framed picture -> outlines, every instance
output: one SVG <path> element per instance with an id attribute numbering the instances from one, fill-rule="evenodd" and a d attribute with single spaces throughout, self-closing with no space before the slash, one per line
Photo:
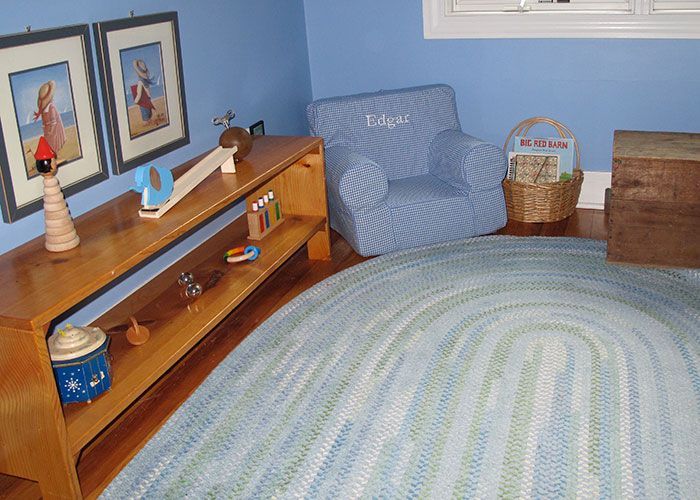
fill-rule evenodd
<path id="1" fill-rule="evenodd" d="M 121 174 L 189 143 L 189 138 L 177 12 L 163 13 L 102 22 L 93 24 L 103 85 L 103 99 L 106 107 L 114 174 Z"/>
<path id="2" fill-rule="evenodd" d="M 250 135 L 265 135 L 265 131 L 264 122 L 265 121 L 261 120 L 255 123 L 249 127 L 249 131 Z"/>
<path id="3" fill-rule="evenodd" d="M 101 121 L 97 101 L 88 24 L 30 32 L 0 37 L 0 175 L 2 183 L 2 214 L 4 222 L 11 222 L 42 209 L 43 200 L 43 180 L 35 168 L 34 154 L 39 138 L 43 135 L 57 156 L 57 176 L 66 197 L 108 178 L 102 138 Z"/>

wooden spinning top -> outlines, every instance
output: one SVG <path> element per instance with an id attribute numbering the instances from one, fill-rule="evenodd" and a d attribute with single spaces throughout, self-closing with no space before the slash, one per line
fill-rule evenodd
<path id="1" fill-rule="evenodd" d="M 149 329 L 144 326 L 139 324 L 134 316 L 130 316 L 129 319 L 131 326 L 127 329 L 126 336 L 129 343 L 136 346 L 141 345 L 148 341 L 150 337 L 150 333 Z"/>
<path id="2" fill-rule="evenodd" d="M 43 177 L 45 228 L 45 248 L 52 252 L 60 252 L 69 250 L 79 245 L 80 240 L 77 234 L 59 183 L 55 175 L 56 171 L 55 154 L 44 137 L 41 135 L 35 154 L 36 168 Z"/>

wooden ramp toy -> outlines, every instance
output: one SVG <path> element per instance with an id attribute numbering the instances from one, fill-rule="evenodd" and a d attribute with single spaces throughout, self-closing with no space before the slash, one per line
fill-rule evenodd
<path id="1" fill-rule="evenodd" d="M 146 206 L 139 211 L 139 216 L 146 218 L 160 218 L 199 184 L 218 168 L 221 168 L 222 173 L 236 173 L 234 158 L 237 148 L 224 148 L 219 146 L 201 160 L 175 181 L 169 196 L 161 192 L 161 197 L 168 198 L 165 202 L 156 206 L 144 202 Z M 137 172 L 137 178 L 146 178 L 146 182 L 158 184 L 157 177 L 145 176 L 143 172 Z M 138 167 L 142 168 L 153 168 L 151 167 Z"/>
<path id="2" fill-rule="evenodd" d="M 232 110 L 228 110 L 223 116 L 216 117 L 211 121 L 215 125 L 223 125 L 225 129 L 219 139 L 219 146 L 173 183 L 172 192 L 168 192 L 172 184 L 172 178 L 165 182 L 160 178 L 159 169 L 151 166 L 141 167 L 137 170 L 136 178 L 137 186 L 133 189 L 142 193 L 142 208 L 139 212 L 140 216 L 146 218 L 160 218 L 217 168 L 221 168 L 222 173 L 236 173 L 235 162 L 243 158 L 252 149 L 252 139 L 246 130 L 236 127 L 230 127 L 230 122 L 236 114 Z M 145 171 L 140 169 L 150 169 Z"/>

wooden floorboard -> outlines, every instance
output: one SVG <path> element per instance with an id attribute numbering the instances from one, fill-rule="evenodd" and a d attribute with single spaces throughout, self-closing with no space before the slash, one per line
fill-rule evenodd
<path id="1" fill-rule="evenodd" d="M 168 418 L 204 380 L 213 369 L 251 332 L 277 310 L 305 290 L 333 274 L 366 260 L 355 253 L 345 240 L 333 232 L 331 261 L 308 261 L 304 247 L 279 269 L 191 351 L 185 358 L 148 391 L 138 404 L 126 412 L 82 453 L 78 468 L 84 495 L 89 498 L 97 496 L 119 471 L 157 431 Z M 570 218 L 555 223 L 531 224 L 510 221 L 506 227 L 496 233 L 518 236 L 566 236 L 603 239 L 607 238 L 607 220 L 602 211 L 578 209 Z M 37 484 L 0 474 L 0 498 L 40 498 Z"/>

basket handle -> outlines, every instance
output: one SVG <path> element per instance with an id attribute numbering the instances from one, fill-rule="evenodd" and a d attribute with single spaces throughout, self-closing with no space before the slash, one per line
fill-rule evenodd
<path id="1" fill-rule="evenodd" d="M 513 136 L 526 136 L 530 129 L 535 125 L 539 123 L 545 123 L 550 125 L 557 130 L 561 138 L 567 138 L 567 134 L 573 140 L 575 148 L 575 163 L 574 170 L 580 170 L 580 153 L 577 139 L 568 127 L 561 123 L 553 119 L 546 117 L 533 117 L 524 120 L 517 124 L 510 132 L 504 144 L 503 149 L 504 153 L 507 155 L 510 141 Z"/>

